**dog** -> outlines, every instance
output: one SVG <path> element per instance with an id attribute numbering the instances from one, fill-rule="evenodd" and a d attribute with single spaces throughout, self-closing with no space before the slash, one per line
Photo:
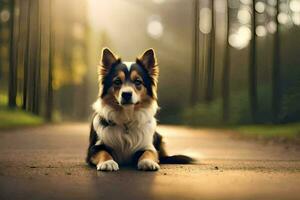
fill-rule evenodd
<path id="1" fill-rule="evenodd" d="M 115 171 L 119 170 L 119 165 L 136 165 L 138 170 L 153 171 L 160 169 L 159 163 L 169 163 L 188 164 L 193 162 L 192 158 L 182 155 L 168 156 L 165 150 L 163 139 L 161 135 L 156 132 L 157 122 L 155 116 L 158 110 L 157 95 L 157 89 L 159 70 L 155 53 L 153 49 L 148 49 L 134 62 L 124 62 L 110 50 L 105 47 L 102 51 L 101 61 L 98 70 L 99 94 L 97 99 L 93 106 L 94 114 L 92 120 L 86 162 L 93 166 L 96 166 L 97 170 L 104 171 Z"/>

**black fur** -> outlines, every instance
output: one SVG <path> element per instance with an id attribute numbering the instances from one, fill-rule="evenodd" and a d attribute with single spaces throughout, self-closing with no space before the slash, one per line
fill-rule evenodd
<path id="1" fill-rule="evenodd" d="M 108 147 L 102 144 L 100 145 L 96 145 L 97 139 L 98 141 L 98 136 L 95 130 L 94 131 L 93 122 L 91 125 L 89 140 L 89 146 L 87 152 L 86 162 L 90 165 L 94 165 L 91 161 L 92 156 L 101 151 L 104 150 L 111 154 L 112 152 L 112 150 Z"/>
<path id="2" fill-rule="evenodd" d="M 165 151 L 163 142 L 162 137 L 159 133 L 155 132 L 155 133 L 153 137 L 153 144 L 158 153 L 159 157 L 159 160 L 161 164 L 190 164 L 194 162 L 195 160 L 187 156 L 182 155 L 178 155 L 168 156 Z M 89 141 L 89 145 L 87 153 L 86 162 L 91 165 L 95 165 L 91 162 L 91 157 L 100 151 L 104 150 L 111 154 L 112 156 L 112 151 L 109 147 L 102 144 L 103 145 L 95 145 L 98 139 L 98 136 L 96 132 L 93 127 L 93 123 L 92 122 L 91 127 Z M 132 158 L 132 162 L 133 164 L 137 164 L 138 160 L 140 157 L 144 152 L 145 151 L 139 151 L 134 154 Z"/>
<path id="3" fill-rule="evenodd" d="M 147 90 L 147 94 L 151 97 L 153 97 L 152 84 L 152 80 L 146 68 L 141 65 L 137 63 L 136 63 L 132 64 L 132 65 L 130 69 L 130 71 L 136 70 L 138 73 L 142 78 L 144 83 L 143 83 L 145 87 Z"/>
<path id="4" fill-rule="evenodd" d="M 159 160 L 161 164 L 190 164 L 194 162 L 196 161 L 192 158 L 187 156 L 182 155 L 178 155 L 168 156 L 165 150 L 164 144 L 163 142 L 163 138 L 159 133 L 155 132 L 153 139 L 153 144 L 158 153 L 159 157 Z"/>
<path id="5" fill-rule="evenodd" d="M 145 151 L 143 150 L 139 151 L 138 151 L 133 155 L 132 160 L 132 164 L 137 165 L 138 163 L 139 158 L 142 156 Z"/>
<path id="6" fill-rule="evenodd" d="M 121 64 L 121 60 L 117 60 L 117 62 L 113 63 L 109 70 L 107 75 L 103 78 L 102 84 L 103 88 L 102 92 L 101 97 L 102 98 L 107 94 L 109 89 L 113 84 L 113 79 L 117 74 L 118 71 L 121 70 L 126 74 L 126 69 L 127 69 L 125 65 L 123 64 Z"/>
<path id="7" fill-rule="evenodd" d="M 174 155 L 172 156 L 168 156 L 160 157 L 159 159 L 161 164 L 191 164 L 195 162 L 196 161 L 192 158 L 188 156 L 182 155 Z"/>
<path id="8" fill-rule="evenodd" d="M 112 87 L 113 83 L 113 78 L 118 75 L 116 74 L 120 71 L 123 71 L 125 75 L 127 83 L 129 80 L 130 82 L 130 73 L 134 70 L 136 70 L 141 77 L 142 77 L 144 86 L 147 90 L 147 94 L 151 97 L 153 97 L 152 84 L 152 80 L 146 68 L 139 64 L 135 63 L 132 64 L 129 72 L 127 66 L 119 60 L 116 63 L 112 64 L 112 65 L 108 73 L 104 78 L 102 83 L 103 87 L 101 98 L 102 98 L 107 94 L 110 87 Z"/>
<path id="9" fill-rule="evenodd" d="M 153 137 L 153 144 L 156 150 L 159 152 L 161 151 L 163 147 L 162 145 L 163 141 L 162 140 L 162 136 L 158 133 L 156 131 Z"/>

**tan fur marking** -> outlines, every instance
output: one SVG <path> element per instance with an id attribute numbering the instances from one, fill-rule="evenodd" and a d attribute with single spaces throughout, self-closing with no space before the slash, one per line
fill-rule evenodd
<path id="1" fill-rule="evenodd" d="M 109 160 L 113 160 L 112 156 L 107 152 L 107 151 L 103 150 L 101 151 L 96 154 L 91 158 L 91 162 L 96 165 L 100 162 L 104 162 Z"/>
<path id="2" fill-rule="evenodd" d="M 110 88 L 107 95 L 102 98 L 103 105 L 104 104 L 109 105 L 114 108 L 114 109 L 119 111 L 120 110 L 123 108 L 118 104 L 116 97 L 117 98 L 119 91 L 119 90 L 112 91 L 115 89 L 111 88 Z"/>
<path id="3" fill-rule="evenodd" d="M 158 156 L 156 152 L 150 150 L 146 150 L 139 159 L 139 161 L 146 159 L 150 159 L 156 162 L 160 161 L 158 160 Z"/>
<path id="4" fill-rule="evenodd" d="M 145 87 L 143 85 L 142 88 L 139 92 L 136 88 L 135 91 L 140 95 L 140 99 L 141 99 L 139 104 L 135 105 L 135 110 L 137 110 L 141 108 L 145 108 L 149 106 L 153 101 L 153 100 L 147 93 L 147 91 Z"/>
<path id="5" fill-rule="evenodd" d="M 125 80 L 125 73 L 123 71 L 119 71 L 118 73 L 118 77 L 122 80 L 123 83 Z"/>
<path id="6" fill-rule="evenodd" d="M 130 79 L 133 81 L 137 79 L 138 78 L 142 80 L 141 76 L 140 76 L 136 70 L 133 70 L 130 75 Z"/>

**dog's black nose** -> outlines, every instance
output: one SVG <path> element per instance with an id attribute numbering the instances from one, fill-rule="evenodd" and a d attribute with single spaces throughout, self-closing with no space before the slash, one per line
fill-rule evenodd
<path id="1" fill-rule="evenodd" d="M 132 92 L 122 92 L 122 98 L 123 98 L 125 102 L 129 102 L 131 100 L 132 96 Z"/>

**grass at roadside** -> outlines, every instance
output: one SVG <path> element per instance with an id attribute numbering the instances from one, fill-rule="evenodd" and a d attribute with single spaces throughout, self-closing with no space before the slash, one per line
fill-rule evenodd
<path id="1" fill-rule="evenodd" d="M 2 97 L 0 101 L 0 129 L 7 128 L 21 127 L 28 126 L 39 125 L 43 123 L 44 122 L 42 118 L 21 110 L 19 109 L 10 109 L 5 106 L 6 102 L 5 102 Z"/>
<path id="2" fill-rule="evenodd" d="M 248 139 L 258 139 L 275 141 L 282 142 L 286 142 L 295 143 L 300 145 L 300 122 L 296 122 L 298 123 L 280 124 L 275 125 L 273 124 L 260 124 L 238 125 L 226 125 L 204 126 L 194 126 L 192 127 L 200 128 L 215 129 L 219 131 L 228 131 L 232 133 L 238 137 Z"/>
<path id="3" fill-rule="evenodd" d="M 6 108 L 0 107 L 0 129 L 5 128 L 11 128 L 23 126 L 27 126 L 38 125 L 43 123 L 43 119 L 41 119 L 41 118 L 23 111 L 17 110 L 11 110 Z"/>
<path id="4" fill-rule="evenodd" d="M 270 125 L 245 125 L 234 127 L 232 129 L 237 132 L 241 134 L 242 136 L 258 138 L 269 139 L 283 139 L 293 141 L 299 141 L 300 137 L 300 123 L 292 123 L 290 124 Z"/>

